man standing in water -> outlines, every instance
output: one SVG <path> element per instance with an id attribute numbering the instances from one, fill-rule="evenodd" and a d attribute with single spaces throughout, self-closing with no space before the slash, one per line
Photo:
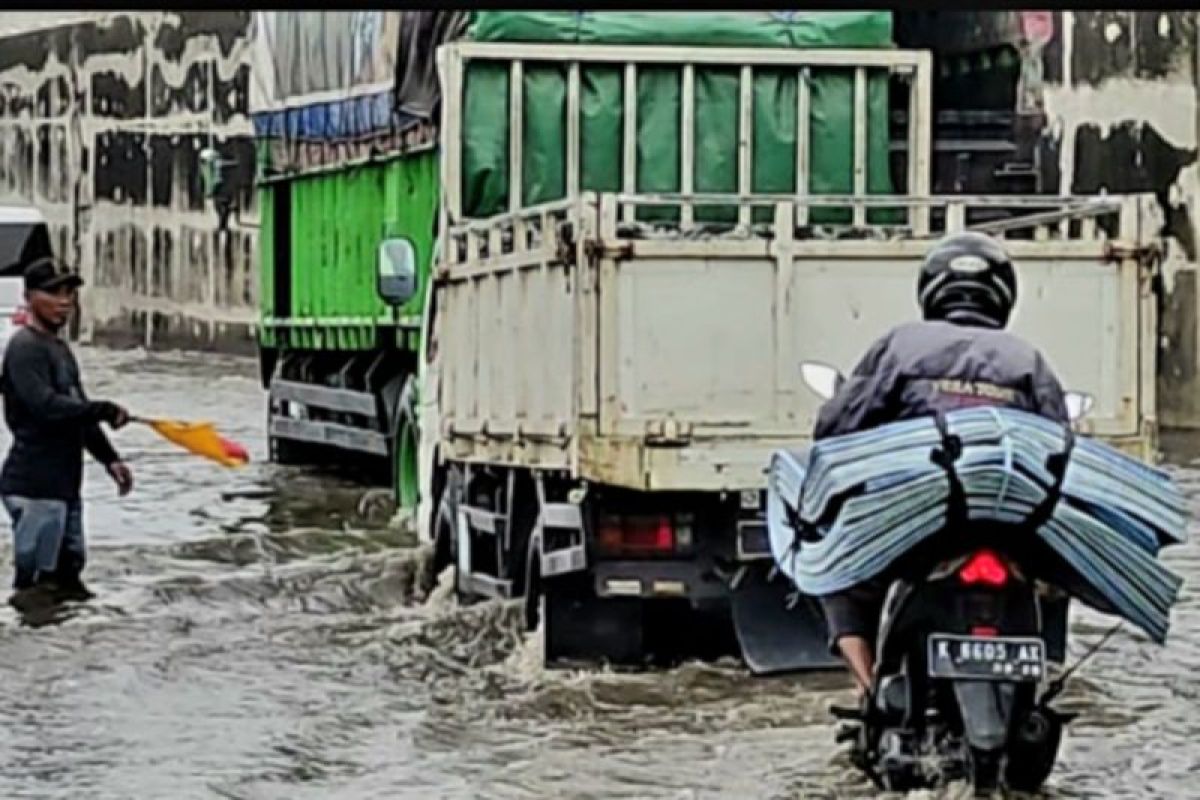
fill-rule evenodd
<path id="1" fill-rule="evenodd" d="M 105 467 L 123 497 L 133 489 L 133 473 L 122 461 L 98 423 L 104 421 L 116 430 L 128 422 L 128 412 L 113 402 L 88 400 L 83 391 L 78 364 L 61 334 L 75 308 L 82 279 L 50 257 L 31 262 L 23 276 L 30 321 L 13 335 L 5 351 L 0 379 L 5 419 L 14 439 L 0 474 L 0 497 L 12 520 L 15 574 L 12 606 L 24 611 L 67 600 L 87 600 L 93 596 L 80 579 L 86 556 L 80 493 L 85 449 Z"/>

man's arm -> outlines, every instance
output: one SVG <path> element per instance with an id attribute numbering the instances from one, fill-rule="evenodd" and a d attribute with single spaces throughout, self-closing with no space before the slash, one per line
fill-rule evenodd
<path id="1" fill-rule="evenodd" d="M 896 378 L 895 364 L 889 353 L 891 338 L 890 333 L 876 341 L 866 352 L 835 396 L 823 405 L 819 412 L 813 434 L 814 440 L 851 433 L 870 427 L 889 402 Z"/>
<path id="2" fill-rule="evenodd" d="M 90 423 L 85 426 L 83 439 L 85 448 L 94 459 L 107 468 L 122 460 L 108 438 L 97 423 Z"/>
<path id="3" fill-rule="evenodd" d="M 119 495 L 123 497 L 132 491 L 134 483 L 133 473 L 130 469 L 120 458 L 108 438 L 103 432 L 98 424 L 92 423 L 86 426 L 84 433 L 84 444 L 89 453 L 105 467 L 106 471 L 117 485 Z"/>
<path id="4" fill-rule="evenodd" d="M 18 340 L 11 344 L 5 358 L 4 369 L 8 384 L 11 390 L 30 414 L 44 422 L 94 422 L 108 418 L 115 406 L 105 402 L 92 402 L 56 390 L 51 379 L 51 354 L 43 347 L 31 340 Z"/>

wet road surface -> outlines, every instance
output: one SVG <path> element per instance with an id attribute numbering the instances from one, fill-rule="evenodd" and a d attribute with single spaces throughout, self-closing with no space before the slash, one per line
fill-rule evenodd
<path id="1" fill-rule="evenodd" d="M 827 705 L 849 700 L 848 685 L 839 675 L 754 679 L 733 662 L 634 675 L 541 670 L 536 638 L 521 634 L 517 608 L 493 603 L 459 608 L 444 583 L 427 598 L 417 591 L 429 556 L 408 534 L 389 528 L 371 495 L 349 481 L 264 465 L 263 401 L 252 360 L 82 349 L 80 355 L 90 393 L 126 402 L 134 413 L 215 420 L 225 434 L 247 445 L 256 463 L 232 472 L 181 454 L 146 430 L 126 429 L 114 437 L 139 480 L 133 495 L 120 501 L 104 473 L 90 464 L 85 491 L 90 558 L 87 578 L 100 597 L 60 626 L 24 628 L 7 605 L 0 612 L 0 798 L 610 798 L 840 798 L 876 796 L 834 745 Z M 1085 669 L 1065 698 L 1082 715 L 1071 728 L 1045 797 L 1078 798 L 1200 797 L 1200 602 L 1200 558 L 1195 543 L 1168 552 L 1167 561 L 1189 579 L 1165 650 L 1124 629 Z M 1168 455 L 1193 496 L 1200 498 L 1200 440 L 1169 440 Z M 1097 614 L 1076 614 L 1072 654 L 1078 655 L 1108 627 Z M 0 558 L 5 583 L 11 572 L 11 542 L 4 517 Z M 961 796 L 960 786 L 939 796 Z"/>

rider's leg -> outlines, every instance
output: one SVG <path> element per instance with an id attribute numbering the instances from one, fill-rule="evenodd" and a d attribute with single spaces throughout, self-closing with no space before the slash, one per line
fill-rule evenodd
<path id="1" fill-rule="evenodd" d="M 876 635 L 886 588 L 881 581 L 870 581 L 820 598 L 828 629 L 831 653 L 839 654 L 846 661 L 861 694 L 868 692 L 873 683 L 874 656 L 872 643 Z"/>
<path id="2" fill-rule="evenodd" d="M 867 693 L 872 685 L 874 664 L 873 650 L 869 641 L 861 636 L 849 635 L 838 638 L 837 644 L 842 656 L 846 661 L 855 680 L 860 696 Z"/>

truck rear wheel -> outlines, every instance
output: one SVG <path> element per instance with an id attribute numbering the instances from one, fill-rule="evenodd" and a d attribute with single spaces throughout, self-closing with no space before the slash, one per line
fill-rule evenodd
<path id="1" fill-rule="evenodd" d="M 419 490 L 417 456 L 418 445 L 417 438 L 417 429 L 407 414 L 404 414 L 391 444 L 391 475 L 397 508 L 415 510 L 419 500 Z"/>
<path id="2" fill-rule="evenodd" d="M 460 473 L 452 469 L 447 472 L 444 487 L 438 500 L 437 508 L 433 516 L 433 523 L 431 531 L 434 550 L 432 567 L 435 580 L 442 571 L 456 563 L 457 532 L 457 517 L 458 505 L 461 501 L 462 483 Z"/>
<path id="3" fill-rule="evenodd" d="M 529 539 L 526 549 L 526 559 L 522 600 L 523 604 L 526 632 L 534 632 L 538 627 L 542 618 L 542 608 L 543 596 L 541 574 L 540 545 L 540 539 L 534 536 Z"/>

